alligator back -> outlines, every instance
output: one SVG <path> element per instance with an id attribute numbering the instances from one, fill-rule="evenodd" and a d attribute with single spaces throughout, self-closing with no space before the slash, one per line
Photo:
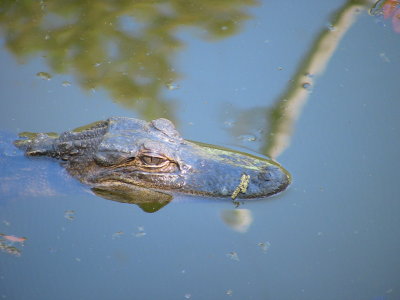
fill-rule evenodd
<path id="1" fill-rule="evenodd" d="M 25 151 L 26 155 L 31 156 L 47 156 L 67 160 L 72 157 L 81 154 L 81 155 L 89 152 L 93 152 L 101 141 L 108 127 L 108 121 L 99 121 L 83 127 L 78 128 L 72 131 L 67 131 L 59 135 L 55 133 L 38 133 L 24 132 L 18 135 L 23 139 L 15 141 L 15 145 L 19 148 Z"/>

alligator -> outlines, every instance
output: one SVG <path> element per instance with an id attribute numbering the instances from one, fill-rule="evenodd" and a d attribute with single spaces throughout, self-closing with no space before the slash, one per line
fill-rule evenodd
<path id="1" fill-rule="evenodd" d="M 267 197 L 282 191 L 289 185 L 291 178 L 288 172 L 275 161 L 236 151 L 183 139 L 170 120 L 160 118 L 149 122 L 125 117 L 112 117 L 104 121 L 99 121 L 61 134 L 49 133 L 20 133 L 21 138 L 13 143 L 29 157 L 42 156 L 57 158 L 70 175 L 91 188 L 98 196 L 122 202 L 135 202 L 138 197 L 152 203 L 156 202 L 165 204 L 170 201 L 173 193 L 181 193 L 212 197 L 247 199 Z"/>

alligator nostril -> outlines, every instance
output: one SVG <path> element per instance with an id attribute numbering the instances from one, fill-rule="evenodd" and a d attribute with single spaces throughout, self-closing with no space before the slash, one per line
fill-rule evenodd
<path id="1" fill-rule="evenodd" d="M 272 175 L 270 171 L 269 171 L 267 167 L 266 170 L 263 172 L 259 173 L 258 177 L 259 181 L 271 181 L 272 177 Z"/>

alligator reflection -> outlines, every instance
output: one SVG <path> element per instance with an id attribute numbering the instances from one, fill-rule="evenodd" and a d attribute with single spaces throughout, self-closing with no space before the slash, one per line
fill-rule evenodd
<path id="1" fill-rule="evenodd" d="M 252 212 L 248 209 L 242 209 L 238 208 L 240 209 L 235 209 L 225 210 L 221 212 L 221 218 L 224 223 L 229 227 L 235 231 L 242 233 L 246 233 L 253 221 L 253 219 Z"/>
<path id="2" fill-rule="evenodd" d="M 204 37 L 213 40 L 235 34 L 249 15 L 244 12 L 247 8 L 256 4 L 254 0 L 177 1 L 133 1 L 129 0 L 113 1 L 102 0 L 81 2 L 77 1 L 47 0 L 49 1 L 0 1 L 0 24 L 6 40 L 6 45 L 20 60 L 33 55 L 41 55 L 48 63 L 52 72 L 73 74 L 81 86 L 86 89 L 102 88 L 108 91 L 116 102 L 139 113 L 143 119 L 151 119 L 162 116 L 174 120 L 173 112 L 175 108 L 161 94 L 166 85 L 170 86 L 179 76 L 172 64 L 173 55 L 185 45 L 176 36 L 178 31 L 186 27 L 193 27 L 198 29 Z"/>

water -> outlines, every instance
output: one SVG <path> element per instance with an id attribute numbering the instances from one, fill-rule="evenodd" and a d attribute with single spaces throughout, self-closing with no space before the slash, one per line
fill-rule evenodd
<path id="1" fill-rule="evenodd" d="M 236 207 L 233 202 L 181 196 L 154 213 L 147 213 L 135 205 L 107 200 L 97 196 L 67 177 L 55 163 L 50 161 L 27 161 L 8 152 L 20 168 L 33 168 L 33 173 L 51 171 L 42 178 L 53 178 L 51 185 L 58 185 L 57 193 L 20 193 L 17 183 L 14 192 L 0 194 L 0 234 L 26 239 L 23 243 L 1 239 L 1 243 L 18 250 L 0 252 L 0 297 L 7 299 L 354 299 L 400 299 L 400 248 L 399 189 L 398 180 L 400 140 L 398 71 L 400 67 L 400 36 L 392 20 L 368 15 L 373 3 L 355 4 L 344 1 L 310 1 L 306 4 L 297 1 L 233 2 L 218 5 L 218 1 L 184 6 L 175 14 L 176 7 L 167 3 L 138 7 L 131 1 L 122 11 L 128 11 L 119 17 L 107 12 L 109 6 L 94 2 L 87 7 L 72 3 L 65 14 L 58 13 L 59 1 L 53 0 L 45 3 L 33 2 L 22 10 L 17 4 L 1 4 L 0 23 L 2 29 L 0 57 L 1 65 L 0 129 L 14 136 L 20 131 L 59 132 L 113 116 L 129 116 L 148 120 L 160 117 L 171 118 L 184 138 L 272 156 L 291 172 L 294 181 L 287 191 L 268 199 L 245 202 Z M 0 178 L 21 174 L 1 169 Z M 52 80 L 41 80 L 40 71 L 50 75 Z"/>

